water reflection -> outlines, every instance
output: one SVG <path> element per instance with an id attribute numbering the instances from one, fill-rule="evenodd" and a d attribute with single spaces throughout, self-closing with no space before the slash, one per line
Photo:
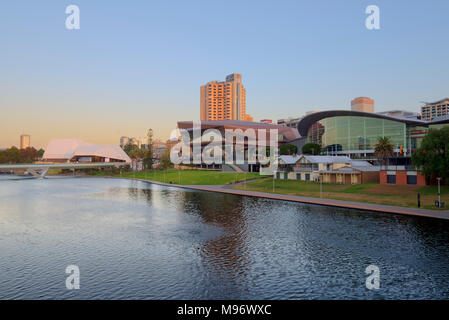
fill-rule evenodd
<path id="1" fill-rule="evenodd" d="M 0 181 L 0 298 L 67 298 L 88 299 L 92 298 L 227 299 L 348 299 L 419 298 L 436 299 L 449 298 L 449 224 L 445 221 L 331 208 L 166 187 L 127 179 L 81 179 Z M 75 293 L 64 289 L 65 266 L 75 262 L 80 265 L 83 278 L 82 290 Z M 381 290 L 375 292 L 366 290 L 364 268 L 371 263 L 381 268 Z"/>

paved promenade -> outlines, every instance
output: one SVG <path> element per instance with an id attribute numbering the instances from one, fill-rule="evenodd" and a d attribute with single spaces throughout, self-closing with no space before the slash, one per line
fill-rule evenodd
<path id="1" fill-rule="evenodd" d="M 252 191 L 232 189 L 232 185 L 211 185 L 207 186 L 203 185 L 186 185 L 170 184 L 141 179 L 132 179 L 135 180 L 152 183 L 160 185 L 204 191 L 211 192 L 215 192 L 238 195 L 287 201 L 306 203 L 316 205 L 332 206 L 342 208 L 348 208 L 361 210 L 396 214 L 434 218 L 449 220 L 449 210 L 433 210 L 392 206 L 357 202 L 328 199 L 315 198 L 271 193 L 267 193 Z"/>

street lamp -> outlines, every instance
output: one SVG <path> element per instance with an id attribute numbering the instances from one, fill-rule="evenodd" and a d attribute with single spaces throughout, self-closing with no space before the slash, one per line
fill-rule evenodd
<path id="1" fill-rule="evenodd" d="M 320 187 L 320 198 L 322 198 L 322 181 L 321 170 L 319 173 Z"/>
<path id="2" fill-rule="evenodd" d="M 440 192 L 440 182 L 441 178 L 439 177 L 437 178 L 438 184 L 438 206 L 440 209 L 441 205 Z"/>

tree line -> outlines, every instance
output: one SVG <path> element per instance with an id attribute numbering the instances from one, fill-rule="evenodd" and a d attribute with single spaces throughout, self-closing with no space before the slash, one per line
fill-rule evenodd
<path id="1" fill-rule="evenodd" d="M 34 147 L 29 147 L 25 149 L 19 149 L 14 146 L 4 150 L 0 150 L 0 163 L 5 164 L 29 163 L 32 163 L 42 158 L 44 151 L 43 149 L 36 150 Z"/>

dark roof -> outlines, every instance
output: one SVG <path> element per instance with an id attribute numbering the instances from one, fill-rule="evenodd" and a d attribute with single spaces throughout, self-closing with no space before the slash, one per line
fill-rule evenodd
<path id="1" fill-rule="evenodd" d="M 298 131 L 301 136 L 306 136 L 309 129 L 313 124 L 325 118 L 341 116 L 352 116 L 367 117 L 372 118 L 383 119 L 400 122 L 413 125 L 428 126 L 429 122 L 417 119 L 413 119 L 402 117 L 398 117 L 375 113 L 371 113 L 358 111 L 340 110 L 332 110 L 330 111 L 326 111 L 318 112 L 307 115 L 299 121 L 298 126 Z"/>

